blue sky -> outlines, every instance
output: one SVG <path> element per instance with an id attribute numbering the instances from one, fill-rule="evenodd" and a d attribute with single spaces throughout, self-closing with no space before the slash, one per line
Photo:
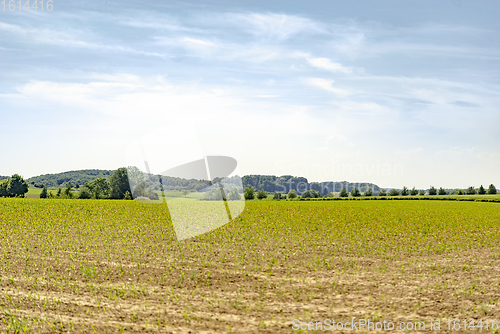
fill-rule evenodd
<path id="1" fill-rule="evenodd" d="M 248 2 L 218 1 L 207 2 L 77 1 L 54 1 L 53 11 L 0 11 L 0 133 L 2 161 L 0 175 L 19 173 L 26 177 L 77 169 L 114 169 L 124 165 L 128 142 L 169 124 L 184 124 L 187 137 L 197 132 L 205 155 L 230 155 L 237 159 L 241 174 L 301 175 L 312 181 L 340 180 L 372 182 L 384 187 L 462 187 L 495 184 L 500 187 L 500 44 L 499 1 L 444 1 L 256 1 Z"/>

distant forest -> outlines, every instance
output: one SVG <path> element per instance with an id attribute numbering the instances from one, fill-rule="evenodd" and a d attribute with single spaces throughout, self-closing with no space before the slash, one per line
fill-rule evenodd
<path id="1" fill-rule="evenodd" d="M 82 170 L 72 171 L 54 174 L 46 174 L 29 178 L 25 181 L 32 187 L 42 188 L 45 186 L 49 188 L 64 188 L 70 181 L 73 187 L 78 187 L 99 178 L 104 178 L 108 180 L 115 171 L 113 170 L 102 170 L 92 169 L 90 170 Z M 198 191 L 209 186 L 211 184 L 209 181 L 189 180 L 171 177 L 161 176 L 162 182 L 166 191 L 181 191 L 185 190 L 194 191 Z M 160 186 L 158 182 L 154 182 L 153 185 L 152 190 L 160 190 Z"/>
<path id="2" fill-rule="evenodd" d="M 308 182 L 307 178 L 301 177 L 295 177 L 290 175 L 286 175 L 278 177 L 271 175 L 247 175 L 242 177 L 243 187 L 246 188 L 250 186 L 256 191 L 263 190 L 270 193 L 278 192 L 287 193 L 291 190 L 296 190 L 296 192 L 300 194 L 307 190 L 314 190 L 320 193 L 324 196 L 331 192 L 340 192 L 342 188 L 345 188 L 347 192 L 351 192 L 355 187 L 362 192 L 366 192 L 370 188 L 374 194 L 378 194 L 380 189 L 377 185 L 370 183 L 353 183 L 345 181 L 336 182 L 332 181 L 318 182 Z"/>
<path id="3" fill-rule="evenodd" d="M 251 187 L 256 191 L 263 190 L 270 193 L 278 192 L 287 193 L 291 190 L 296 190 L 299 194 L 307 190 L 315 190 L 324 195 L 333 192 L 340 192 L 343 187 L 349 192 L 356 188 L 363 192 L 371 188 L 374 194 L 379 193 L 380 187 L 371 183 L 351 183 L 346 181 L 336 182 L 331 181 L 325 182 L 309 182 L 307 178 L 288 175 L 281 176 L 267 175 L 247 175 L 242 177 L 243 188 Z M 83 186 L 86 182 L 90 182 L 98 178 L 103 178 L 108 179 L 114 172 L 114 170 L 102 170 L 93 169 L 89 170 L 82 170 L 72 171 L 54 174 L 47 174 L 29 178 L 25 181 L 32 187 L 36 187 L 41 188 L 45 186 L 49 188 L 64 188 L 69 181 L 74 186 Z M 161 176 L 165 191 L 200 191 L 210 186 L 211 182 L 191 179 L 189 180 L 171 177 Z"/>

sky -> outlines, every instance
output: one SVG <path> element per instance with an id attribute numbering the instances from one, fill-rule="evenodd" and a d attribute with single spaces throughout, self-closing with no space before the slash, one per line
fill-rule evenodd
<path id="1" fill-rule="evenodd" d="M 240 174 L 293 175 L 306 177 L 310 181 L 372 182 L 382 187 L 453 188 L 494 184 L 500 186 L 500 123 L 500 2 L 475 0 L 408 1 L 154 1 L 54 1 L 52 10 L 35 10 L 0 8 L 0 156 L 0 175 L 20 174 L 25 177 L 82 169 L 114 169 L 125 166 L 130 142 L 175 126 L 178 137 L 197 138 L 204 155 L 222 155 L 236 158 Z M 159 154 L 168 156 L 169 149 L 166 143 Z"/>

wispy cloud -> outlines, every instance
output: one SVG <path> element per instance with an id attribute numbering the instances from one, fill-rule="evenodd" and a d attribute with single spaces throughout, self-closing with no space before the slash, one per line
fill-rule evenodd
<path id="1" fill-rule="evenodd" d="M 307 84 L 312 86 L 335 94 L 336 95 L 343 97 L 343 96 L 347 96 L 352 94 L 352 92 L 344 89 L 338 88 L 337 88 L 333 86 L 334 80 L 330 80 L 321 78 L 308 78 L 304 80 Z"/>
<path id="2" fill-rule="evenodd" d="M 348 74 L 352 73 L 352 68 L 344 66 L 342 64 L 334 62 L 327 58 L 306 58 L 306 59 L 310 65 L 319 69 L 321 69 L 336 73 L 337 72 Z"/>
<path id="3" fill-rule="evenodd" d="M 294 15 L 271 13 L 230 13 L 223 15 L 224 20 L 231 25 L 236 26 L 248 33 L 255 36 L 269 41 L 274 40 L 279 41 L 283 41 L 301 33 L 325 33 L 325 29 L 323 25 L 308 18 Z"/>
<path id="4" fill-rule="evenodd" d="M 39 29 L 4 23 L 0 21 L 0 30 L 1 30 L 21 36 L 28 41 L 50 45 L 58 46 L 82 48 L 97 50 L 120 52 L 124 52 L 134 54 L 164 58 L 168 57 L 166 54 L 152 51 L 147 51 L 133 48 L 128 46 L 99 43 L 85 40 L 80 37 L 85 32 L 79 31 L 59 31 L 47 28 Z"/>

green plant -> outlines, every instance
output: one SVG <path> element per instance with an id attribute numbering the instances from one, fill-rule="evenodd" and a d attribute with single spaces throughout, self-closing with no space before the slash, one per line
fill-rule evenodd
<path id="1" fill-rule="evenodd" d="M 430 194 L 428 195 L 437 195 L 437 189 L 433 186 L 431 186 L 428 193 Z"/>
<path id="2" fill-rule="evenodd" d="M 396 189 L 391 189 L 389 192 L 389 196 L 396 196 L 400 195 L 400 192 Z"/>
<path id="3" fill-rule="evenodd" d="M 255 193 L 252 187 L 248 187 L 245 189 L 244 196 L 245 200 L 253 200 L 255 197 Z"/>
<path id="4" fill-rule="evenodd" d="M 256 196 L 257 198 L 257 199 L 261 200 L 267 198 L 267 192 L 263 190 L 259 190 L 261 191 L 258 191 Z"/>
<path id="5" fill-rule="evenodd" d="M 351 196 L 354 197 L 360 197 L 361 195 L 360 190 L 359 192 L 358 188 L 355 187 L 351 192 Z"/>
<path id="6" fill-rule="evenodd" d="M 409 195 L 410 192 L 406 186 L 404 186 L 401 192 L 401 196 L 405 196 Z"/>

